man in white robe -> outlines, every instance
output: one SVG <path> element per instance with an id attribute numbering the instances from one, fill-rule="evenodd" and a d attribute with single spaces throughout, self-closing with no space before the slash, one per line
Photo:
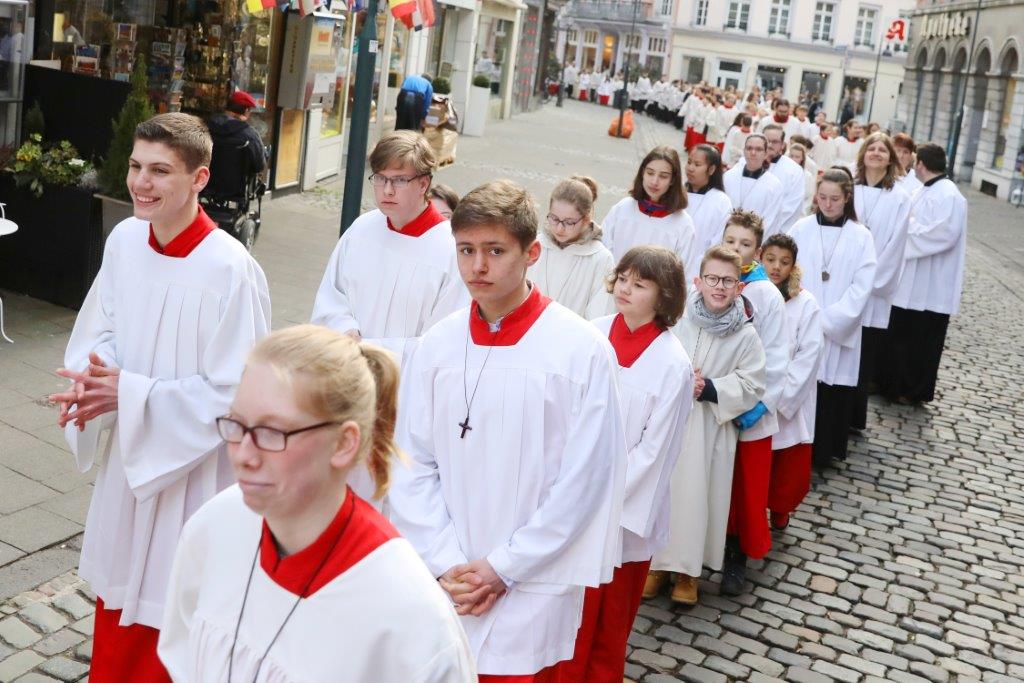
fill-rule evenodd
<path id="1" fill-rule="evenodd" d="M 208 180 L 212 143 L 203 123 L 190 115 L 175 113 L 155 117 L 137 127 L 127 180 L 136 216 L 120 222 L 107 240 L 102 265 L 77 318 L 59 374 L 75 381 L 74 389 L 50 397 L 61 405 L 60 422 L 82 473 L 97 465 L 95 489 L 87 518 L 79 573 L 98 595 L 92 680 L 169 680 L 156 657 L 156 644 L 173 557 L 183 523 L 207 500 L 234 481 L 214 419 L 228 408 L 249 350 L 270 328 L 270 303 L 265 275 L 241 244 L 219 229 L 198 204 L 197 196 Z"/>
<path id="2" fill-rule="evenodd" d="M 736 164 L 725 173 L 724 180 L 725 190 L 732 202 L 735 209 L 743 209 L 759 214 L 767 230 L 779 224 L 783 205 L 784 191 L 780 180 L 766 169 L 768 149 L 767 138 L 761 134 L 750 134 L 744 142 L 744 164 Z"/>
<path id="3" fill-rule="evenodd" d="M 764 127 L 764 134 L 768 142 L 769 172 L 780 180 L 783 190 L 783 194 L 777 222 L 773 225 L 765 225 L 765 238 L 780 232 L 786 232 L 798 219 L 803 217 L 806 191 L 806 180 L 803 168 L 787 155 L 786 133 L 781 125 L 774 123 Z"/>
<path id="4" fill-rule="evenodd" d="M 558 662 L 572 658 L 582 611 L 584 587 L 608 582 L 621 553 L 620 520 L 627 453 L 615 383 L 616 363 L 610 344 L 593 326 L 545 296 L 526 279 L 526 270 L 539 258 L 536 212 L 527 192 L 508 181 L 494 181 L 472 191 L 461 200 L 452 219 L 462 275 L 474 299 L 472 306 L 452 314 L 424 334 L 404 368 L 396 439 L 410 462 L 395 469 L 389 500 L 392 520 L 453 598 L 477 660 L 481 681 L 499 681 L 508 676 L 524 676 L 533 681 L 552 680 Z"/>

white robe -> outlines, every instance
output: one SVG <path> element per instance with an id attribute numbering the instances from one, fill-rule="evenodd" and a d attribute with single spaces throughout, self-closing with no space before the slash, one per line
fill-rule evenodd
<path id="1" fill-rule="evenodd" d="M 799 293 L 786 302 L 787 329 L 790 345 L 790 354 L 784 388 L 778 404 L 779 431 L 773 436 L 772 446 L 775 451 L 803 443 L 813 443 L 814 437 L 816 413 L 817 377 L 821 360 L 824 340 L 821 328 L 820 309 L 812 294 L 802 288 Z"/>
<path id="2" fill-rule="evenodd" d="M 614 302 L 606 287 L 606 279 L 615 269 L 615 259 L 599 239 L 559 247 L 545 229 L 539 236 L 542 247 L 540 258 L 528 271 L 528 278 L 537 284 L 545 294 L 582 317 L 589 320 L 606 315 L 614 310 Z"/>
<path id="3" fill-rule="evenodd" d="M 862 327 L 861 322 L 874 282 L 876 270 L 876 257 L 871 232 L 859 223 L 847 221 L 842 228 L 830 226 L 819 226 L 816 214 L 797 221 L 789 233 L 797 243 L 799 251 L 798 261 L 803 272 L 802 286 L 811 292 L 822 308 L 821 319 L 825 342 L 818 380 L 827 384 L 854 387 L 858 384 Z M 831 255 L 828 265 L 829 279 L 823 282 L 822 273 L 826 265 L 827 255 Z"/>
<path id="4" fill-rule="evenodd" d="M 856 163 L 858 155 L 864 139 L 860 138 L 852 141 L 843 135 L 842 137 L 836 138 L 834 143 L 835 155 L 831 165 L 838 165 L 847 167 L 856 175 Z"/>
<path id="5" fill-rule="evenodd" d="M 728 108 L 723 105 L 719 105 L 715 110 L 714 122 L 711 127 L 714 131 L 714 137 L 713 141 L 709 129 L 709 142 L 724 142 L 728 134 L 739 111 L 735 106 Z"/>
<path id="6" fill-rule="evenodd" d="M 693 261 L 693 254 L 697 247 L 694 224 L 685 209 L 664 217 L 653 217 L 645 214 L 640 210 L 638 202 L 629 196 L 614 205 L 605 217 L 602 226 L 604 233 L 603 242 L 613 254 L 616 264 L 631 247 L 642 245 L 655 245 L 665 247 L 677 254 L 684 265 Z"/>
<path id="7" fill-rule="evenodd" d="M 803 168 L 792 159 L 783 154 L 777 162 L 771 163 L 768 167 L 770 173 L 780 180 L 783 190 L 783 195 L 777 223 L 773 226 L 765 226 L 765 239 L 772 234 L 786 231 L 794 223 L 805 215 L 806 179 Z"/>
<path id="8" fill-rule="evenodd" d="M 784 124 L 778 124 L 773 115 L 765 117 L 758 122 L 758 132 L 763 133 L 765 128 L 769 125 L 775 123 L 783 128 L 785 135 L 787 141 L 795 135 L 804 135 L 805 129 L 804 125 L 794 116 L 789 116 Z"/>
<path id="9" fill-rule="evenodd" d="M 434 323 L 468 302 L 468 295 L 458 270 L 455 243 L 448 220 L 438 224 L 419 237 L 408 236 L 389 228 L 384 214 L 375 209 L 358 217 L 341 238 L 333 251 L 316 296 L 311 322 L 342 332 L 357 330 L 364 339 L 392 351 L 401 363 L 409 340 L 420 336 Z"/>
<path id="10" fill-rule="evenodd" d="M 902 188 L 912 199 L 916 193 L 923 185 L 916 175 L 914 169 L 911 169 L 897 181 L 898 186 Z"/>
<path id="11" fill-rule="evenodd" d="M 862 324 L 866 327 L 887 329 L 892 300 L 895 295 L 903 266 L 911 199 L 898 185 L 889 190 L 857 184 L 854 189 L 855 207 L 859 221 L 871 231 L 876 252 L 877 266 L 873 290 L 866 307 Z"/>
<path id="12" fill-rule="evenodd" d="M 252 574 L 240 625 L 238 621 L 253 558 L 262 536 L 263 519 L 246 506 L 236 485 L 212 499 L 185 525 L 174 566 L 158 651 L 174 683 L 222 683 L 227 680 L 229 655 L 238 625 L 232 665 L 233 680 L 278 683 L 342 681 L 373 681 L 381 683 L 476 683 L 477 679 L 468 643 L 450 601 L 404 538 L 389 539 L 303 600 L 284 623 L 298 596 L 277 583 L 257 562 Z"/>
<path id="13" fill-rule="evenodd" d="M 83 371 L 93 350 L 109 364 L 122 368 L 118 384 L 118 410 L 88 423 L 84 433 L 69 424 L 64 432 L 81 472 L 99 466 L 86 523 L 79 572 L 109 609 L 122 609 L 121 625 L 137 623 L 160 628 L 169 573 L 182 525 L 202 504 L 235 480 L 214 420 L 228 411 L 249 351 L 270 329 L 270 302 L 265 276 L 257 263 L 235 239 L 219 229 L 209 234 L 186 258 L 161 256 L 148 245 L 149 223 L 131 217 L 117 225 L 106 242 L 102 266 L 79 313 L 65 355 L 65 367 Z"/>
<path id="14" fill-rule="evenodd" d="M 788 338 L 785 301 L 775 284 L 766 279 L 748 282 L 743 289 L 743 295 L 753 306 L 754 311 L 753 324 L 760 338 L 765 356 L 765 390 L 761 399 L 768 411 L 751 427 L 740 432 L 739 441 L 754 441 L 771 436 L 778 430 L 776 412 L 784 387 L 789 357 L 789 342 Z"/>
<path id="15" fill-rule="evenodd" d="M 718 395 L 718 403 L 694 401 L 681 454 L 672 475 L 670 485 L 671 513 L 668 545 L 653 557 L 651 570 L 668 570 L 699 577 L 704 564 L 716 570 L 721 568 L 731 496 L 734 461 L 738 431 L 731 421 L 755 405 L 763 397 L 765 356 L 753 324 L 745 324 L 739 331 L 723 339 L 701 331 L 685 317 L 672 329 L 679 337 L 695 368 L 701 370 L 704 377 L 712 379 Z"/>
<path id="16" fill-rule="evenodd" d="M 781 182 L 775 175 L 766 171 L 757 179 L 743 177 L 744 163 L 738 163 L 725 173 L 724 178 L 725 191 L 733 203 L 734 208 L 752 211 L 760 216 L 764 225 L 764 239 L 778 231 L 781 220 L 784 195 L 784 189 Z"/>
<path id="17" fill-rule="evenodd" d="M 688 212 L 695 226 L 696 244 L 690 261 L 685 264 L 685 273 L 688 280 L 698 275 L 700 263 L 708 248 L 722 243 L 726 223 L 733 209 L 732 201 L 725 192 L 715 189 L 710 189 L 705 193 L 688 192 Z"/>
<path id="18" fill-rule="evenodd" d="M 747 137 L 751 134 L 749 131 L 744 132 L 740 126 L 734 126 L 726 133 L 725 143 L 722 156 L 723 163 L 726 167 L 730 168 L 742 162 L 744 158 L 744 148 Z"/>
<path id="19" fill-rule="evenodd" d="M 958 313 L 961 295 L 966 251 L 967 207 L 966 200 L 951 180 L 944 178 L 930 186 L 923 186 L 914 197 L 911 207 L 903 272 L 892 304 L 905 309 L 922 310 L 951 315 Z"/>
<path id="20" fill-rule="evenodd" d="M 670 515 L 669 487 L 672 473 L 681 451 L 692 404 L 694 376 L 690 360 L 678 339 L 670 330 L 660 334 L 630 367 L 618 367 L 618 382 L 628 456 L 622 517 L 623 539 L 622 562 L 646 561 L 667 545 Z M 612 315 L 594 321 L 594 325 L 607 337 L 616 316 Z"/>
<path id="21" fill-rule="evenodd" d="M 486 615 L 461 617 L 481 674 L 531 674 L 573 655 L 585 587 L 607 582 L 621 555 L 620 521 L 626 462 L 626 449 L 615 377 L 616 366 L 612 347 L 591 324 L 552 301 L 517 344 L 509 346 L 479 346 L 469 337 L 469 309 L 461 310 L 435 325 L 420 341 L 404 368 L 396 439 L 409 461 L 394 468 L 389 500 L 392 522 L 419 552 L 433 575 L 439 576 L 453 566 L 484 557 L 511 586 Z M 471 431 L 460 439 L 468 391 L 476 394 L 471 402 Z"/>
<path id="22" fill-rule="evenodd" d="M 827 171 L 835 162 L 836 154 L 836 139 L 831 137 L 827 138 L 822 138 L 820 133 L 811 138 L 814 147 L 810 151 L 810 155 L 820 171 Z"/>

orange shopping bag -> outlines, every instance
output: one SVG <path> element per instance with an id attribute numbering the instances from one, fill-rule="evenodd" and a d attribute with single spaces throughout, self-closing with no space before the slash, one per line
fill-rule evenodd
<path id="1" fill-rule="evenodd" d="M 627 109 L 624 113 L 623 117 L 621 135 L 622 138 L 629 139 L 634 129 L 633 110 Z M 608 130 L 608 135 L 614 137 L 619 137 L 619 117 L 617 116 L 612 120 Z"/>

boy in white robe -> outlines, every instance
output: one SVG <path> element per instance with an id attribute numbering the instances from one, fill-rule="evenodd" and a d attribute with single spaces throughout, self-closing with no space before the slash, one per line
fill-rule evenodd
<path id="1" fill-rule="evenodd" d="M 694 278 L 695 291 L 688 296 L 686 311 L 674 330 L 692 361 L 695 375 L 694 395 L 696 402 L 692 410 L 681 455 L 672 474 L 670 486 L 671 512 L 668 545 L 653 557 L 651 581 L 645 589 L 647 595 L 656 594 L 667 578 L 666 572 L 677 573 L 671 599 L 684 604 L 693 604 L 697 598 L 697 581 L 705 565 L 716 571 L 722 567 L 733 477 L 733 469 L 738 430 L 733 420 L 754 407 L 763 397 L 765 390 L 765 354 L 752 322 L 753 308 L 740 294 L 743 286 L 740 280 L 741 259 L 737 253 L 719 245 L 706 252 L 699 275 Z"/>
<path id="2" fill-rule="evenodd" d="M 789 235 L 777 234 L 767 239 L 762 248 L 762 261 L 769 277 L 786 301 L 786 316 L 790 350 L 787 372 L 777 411 L 779 429 L 772 438 L 772 462 L 768 501 L 772 527 L 781 530 L 788 526 L 790 516 L 802 502 L 810 488 L 815 421 L 816 387 L 823 343 L 820 318 L 820 308 L 812 294 L 800 287 L 801 271 L 797 263 L 798 247 Z"/>
<path id="3" fill-rule="evenodd" d="M 571 659 L 582 612 L 584 588 L 608 582 L 621 554 L 620 524 L 626 457 L 612 348 L 592 325 L 543 295 L 525 274 L 539 256 L 536 212 L 528 194 L 510 181 L 493 181 L 472 191 L 460 201 L 452 220 L 462 275 L 475 301 L 437 324 L 422 337 L 404 369 L 396 438 L 409 463 L 397 468 L 389 500 L 392 519 L 455 601 L 484 682 L 557 680 L 559 661 Z"/>
<path id="4" fill-rule="evenodd" d="M 614 307 L 604 281 L 614 269 L 614 257 L 601 241 L 602 230 L 593 220 L 594 203 L 597 196 L 597 182 L 587 176 L 573 176 L 557 184 L 551 195 L 545 227 L 539 236 L 542 248 L 539 260 L 528 270 L 528 277 L 550 295 L 552 299 L 586 319 L 591 320 L 608 314 Z"/>
<path id="5" fill-rule="evenodd" d="M 780 98 L 774 101 L 772 107 L 772 116 L 762 118 L 758 124 L 758 132 L 764 134 L 768 126 L 774 124 L 781 127 L 787 138 L 796 135 L 802 134 L 804 129 L 801 121 L 794 116 L 790 115 L 791 106 L 788 100 Z"/>
<path id="6" fill-rule="evenodd" d="M 835 155 L 831 165 L 840 165 L 850 169 L 852 174 L 856 169 L 856 160 L 863 142 L 864 126 L 854 119 L 850 119 L 843 127 L 844 135 L 834 140 Z"/>
<path id="7" fill-rule="evenodd" d="M 234 481 L 213 418 L 226 411 L 240 377 L 246 353 L 270 328 L 270 302 L 264 273 L 240 243 L 218 228 L 198 204 L 198 195 L 208 181 L 212 143 L 204 123 L 191 115 L 172 113 L 157 116 L 137 126 L 127 179 L 135 215 L 117 225 L 106 242 L 102 266 L 77 318 L 60 375 L 74 380 L 74 389 L 50 397 L 62 406 L 59 420 L 81 472 L 99 467 L 86 524 L 79 573 L 98 595 L 92 666 L 93 681 L 169 680 L 155 653 L 174 550 L 184 523 L 205 501 Z"/>
<path id="8" fill-rule="evenodd" d="M 847 452 L 849 431 L 859 375 L 862 320 L 873 286 L 877 261 L 871 232 L 857 221 L 852 177 L 842 169 L 829 169 L 819 178 L 815 199 L 819 211 L 797 222 L 788 233 L 798 245 L 803 273 L 802 285 L 815 296 L 822 310 L 821 319 L 825 343 L 818 376 L 813 457 L 815 468 L 824 469 L 835 460 L 844 460 Z"/>
<path id="9" fill-rule="evenodd" d="M 811 139 L 813 146 L 811 150 L 811 157 L 817 166 L 818 170 L 822 172 L 832 166 L 834 162 L 836 153 L 836 137 L 830 125 L 824 121 L 824 114 L 818 114 L 822 122 L 815 134 Z"/>
<path id="10" fill-rule="evenodd" d="M 880 390 L 887 398 L 904 403 L 917 404 L 933 400 L 938 370 L 940 365 L 949 318 L 958 312 L 962 289 L 966 247 L 967 203 L 953 181 L 946 177 L 946 159 L 944 150 L 932 142 L 918 146 L 915 173 L 923 185 L 912 200 L 903 269 L 893 302 L 886 344 L 889 351 Z"/>
<path id="11" fill-rule="evenodd" d="M 725 190 L 732 202 L 734 208 L 752 211 L 760 216 L 767 231 L 780 224 L 785 193 L 781 181 L 767 170 L 768 154 L 768 139 L 762 134 L 750 134 L 744 142 L 744 163 L 735 165 L 727 171 L 724 177 Z"/>
<path id="12" fill-rule="evenodd" d="M 765 225 L 766 237 L 785 231 L 800 218 L 804 216 L 804 205 L 806 190 L 806 180 L 804 169 L 786 154 L 787 147 L 785 130 L 781 125 L 773 123 L 765 127 L 764 134 L 768 142 L 769 162 L 768 169 L 770 173 L 780 180 L 783 190 L 783 196 L 776 225 Z"/>
<path id="13" fill-rule="evenodd" d="M 414 131 L 403 130 L 386 134 L 375 147 L 369 158 L 374 195 L 378 208 L 357 218 L 339 240 L 330 258 L 315 299 L 311 321 L 380 345 L 393 352 L 400 364 L 410 340 L 419 337 L 434 323 L 465 304 L 468 298 L 458 273 L 449 223 L 430 202 L 430 186 L 437 164 L 435 154 L 423 135 Z M 356 477 L 354 484 L 361 495 L 368 494 Z"/>
<path id="14" fill-rule="evenodd" d="M 738 125 L 732 125 L 727 132 L 723 150 L 723 162 L 727 170 L 731 168 L 744 159 L 744 150 L 746 139 L 751 133 L 752 119 L 749 114 L 743 114 Z"/>
<path id="15" fill-rule="evenodd" d="M 259 343 L 249 357 L 237 394 L 227 414 L 215 420 L 239 483 L 207 502 L 185 525 L 175 560 L 158 650 L 174 681 L 181 683 L 236 681 L 373 681 L 383 683 L 477 683 L 468 642 L 451 604 L 412 547 L 381 515 L 346 485 L 347 475 L 357 466 L 373 472 L 377 495 L 386 490 L 397 449 L 393 437 L 399 371 L 389 352 L 320 326 L 300 325 L 277 331 Z"/>
<path id="16" fill-rule="evenodd" d="M 740 430 L 733 474 L 733 488 L 721 592 L 728 595 L 736 595 L 743 591 L 747 558 L 762 559 L 771 548 L 771 535 L 765 512 L 767 506 L 772 458 L 772 437 L 778 431 L 777 410 L 784 388 L 789 356 L 785 302 L 777 287 L 770 280 L 758 260 L 764 231 L 760 218 L 751 212 L 736 209 L 730 216 L 723 237 L 723 245 L 737 252 L 742 258 L 741 279 L 743 286 L 743 297 L 753 305 L 753 323 L 765 353 L 765 390 L 760 402 L 749 411 L 735 419 Z"/>
<path id="17" fill-rule="evenodd" d="M 900 133 L 892 137 L 892 140 L 903 174 L 898 181 L 899 186 L 912 198 L 923 185 L 916 177 L 915 168 L 915 161 L 916 144 L 913 138 L 905 133 Z"/>

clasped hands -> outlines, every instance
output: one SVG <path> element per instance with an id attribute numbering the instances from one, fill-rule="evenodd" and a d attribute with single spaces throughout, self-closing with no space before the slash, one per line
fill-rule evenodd
<path id="1" fill-rule="evenodd" d="M 454 566 L 447 570 L 437 581 L 450 596 L 459 615 L 481 616 L 491 609 L 498 598 L 507 591 L 507 587 L 485 558 Z"/>
<path id="2" fill-rule="evenodd" d="M 63 367 L 55 371 L 58 375 L 72 380 L 73 384 L 67 391 L 51 394 L 49 400 L 60 405 L 58 424 L 62 428 L 72 421 L 80 432 L 84 430 L 87 422 L 108 412 L 116 411 L 118 404 L 118 388 L 120 368 L 108 365 L 94 352 L 89 355 L 90 363 L 84 372 L 77 372 Z"/>

